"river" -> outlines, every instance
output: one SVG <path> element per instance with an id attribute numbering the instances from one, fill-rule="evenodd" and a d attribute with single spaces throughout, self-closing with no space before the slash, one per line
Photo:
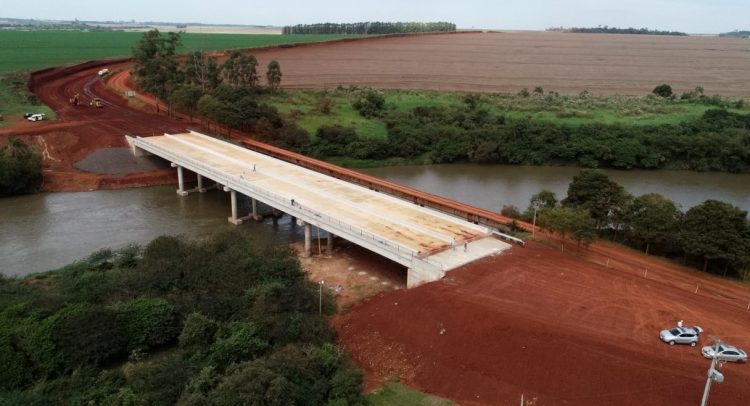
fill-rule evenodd
<path id="1" fill-rule="evenodd" d="M 143 244 L 162 234 L 183 234 L 189 236 L 199 236 L 234 228 L 226 219 L 230 211 L 228 194 L 217 191 L 201 194 L 195 193 L 183 198 L 177 197 L 173 185 L 123 190 L 76 193 L 48 193 L 0 199 L 0 273 L 7 275 L 22 275 L 58 268 L 106 247 L 119 248 L 133 242 Z M 579 169 L 564 167 L 493 166 L 454 164 L 450 165 L 404 166 L 368 169 L 363 172 L 490 210 L 499 211 L 503 205 L 515 205 L 523 210 L 528 204 L 529 197 L 544 188 L 554 191 L 560 198 L 565 196 L 568 184 Z M 607 171 L 608 175 L 635 195 L 656 192 L 671 198 L 685 210 L 710 198 L 729 202 L 745 210 L 750 210 L 750 175 L 672 171 Z M 275 224 L 271 219 L 243 224 L 239 229 L 254 235 L 260 242 L 285 243 L 302 240 L 302 228 L 295 226 L 286 215 Z M 240 201 L 242 210 L 249 211 L 249 200 Z"/>
<path id="2" fill-rule="evenodd" d="M 523 210 L 527 207 L 531 196 L 543 189 L 554 191 L 559 199 L 565 198 L 569 184 L 580 169 L 573 167 L 549 167 L 463 164 L 420 166 L 398 166 L 362 169 L 365 173 L 493 211 L 500 211 L 504 205 L 513 205 Z M 650 193 L 659 193 L 675 201 L 684 211 L 708 199 L 722 200 L 750 212 L 750 174 L 704 173 L 684 171 L 649 171 L 637 170 L 629 171 L 603 170 L 609 177 L 635 196 Z"/>

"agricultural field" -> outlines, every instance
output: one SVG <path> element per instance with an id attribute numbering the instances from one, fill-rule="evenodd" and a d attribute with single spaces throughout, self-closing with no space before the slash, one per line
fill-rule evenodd
<path id="1" fill-rule="evenodd" d="M 103 31 L 99 32 L 66 31 L 0 31 L 0 73 L 22 70 L 34 70 L 48 67 L 66 65 L 77 62 L 114 57 L 126 57 L 131 55 L 131 48 L 139 39 L 143 33 L 135 32 Z M 185 53 L 197 50 L 222 50 L 238 48 L 248 48 L 298 43 L 334 40 L 353 36 L 339 35 L 289 35 L 285 36 L 269 34 L 254 35 L 236 34 L 197 34 L 191 33 L 182 35 L 183 46 L 178 52 Z"/>
<path id="2" fill-rule="evenodd" d="M 554 32 L 500 32 L 496 33 L 468 33 L 380 38 L 363 42 L 330 44 L 324 47 L 264 50 L 255 54 L 261 65 L 276 58 L 284 69 L 284 88 L 334 88 L 340 85 L 368 86 L 376 88 L 516 93 L 526 88 L 530 91 L 537 87 L 567 95 L 576 95 L 586 90 L 593 95 L 645 95 L 661 83 L 669 83 L 678 94 L 703 86 L 707 95 L 719 94 L 726 97 L 750 97 L 750 82 L 745 79 L 750 68 L 746 40 L 705 36 L 672 37 L 667 36 L 601 34 L 573 34 Z"/>

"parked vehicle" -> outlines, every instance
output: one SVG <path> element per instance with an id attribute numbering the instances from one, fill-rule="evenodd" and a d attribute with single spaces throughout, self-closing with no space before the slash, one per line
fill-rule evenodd
<path id="1" fill-rule="evenodd" d="M 37 122 L 35 121 L 40 121 L 44 119 L 45 114 L 41 113 L 34 113 L 36 114 L 31 114 L 27 116 L 25 115 L 27 114 L 24 115 L 28 121 Z"/>
<path id="2" fill-rule="evenodd" d="M 670 345 L 679 344 L 688 344 L 695 347 L 703 330 L 700 326 L 694 326 L 692 327 L 676 327 L 666 330 L 660 331 L 660 339 Z"/>
<path id="3" fill-rule="evenodd" d="M 103 77 L 110 73 L 109 69 L 108 68 L 104 68 L 98 71 L 98 75 Z"/>
<path id="4" fill-rule="evenodd" d="M 748 356 L 743 350 L 731 345 L 725 344 L 718 344 L 718 350 L 713 346 L 706 346 L 702 348 L 702 355 L 707 358 L 711 359 L 715 357 L 719 360 L 734 362 L 747 362 Z"/>
<path id="5" fill-rule="evenodd" d="M 90 103 L 90 106 L 97 108 L 102 108 L 103 106 L 103 104 L 100 98 L 93 98 Z"/>

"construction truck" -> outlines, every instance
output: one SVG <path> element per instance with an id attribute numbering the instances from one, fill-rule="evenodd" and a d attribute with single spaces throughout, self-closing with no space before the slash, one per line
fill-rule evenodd
<path id="1" fill-rule="evenodd" d="M 80 97 L 79 93 L 76 93 L 69 101 L 71 105 L 78 106 L 80 103 Z"/>
<path id="2" fill-rule="evenodd" d="M 90 106 L 97 108 L 102 108 L 103 106 L 103 104 L 100 98 L 93 98 L 90 103 Z"/>

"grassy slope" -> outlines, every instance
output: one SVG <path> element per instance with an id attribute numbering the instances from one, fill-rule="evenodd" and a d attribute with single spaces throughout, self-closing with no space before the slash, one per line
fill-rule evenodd
<path id="1" fill-rule="evenodd" d="M 133 45 L 138 41 L 142 34 L 137 32 L 114 32 L 48 31 L 0 31 L 0 73 L 22 70 L 33 70 L 47 67 L 65 65 L 88 60 L 115 57 L 129 56 Z M 182 34 L 183 46 L 179 52 L 184 53 L 196 50 L 223 50 L 237 48 L 248 48 L 272 45 L 330 40 L 349 37 L 345 35 L 283 35 L 261 34 L 256 35 L 240 34 Z"/>
<path id="2" fill-rule="evenodd" d="M 366 396 L 365 404 L 369 406 L 449 406 L 454 404 L 447 400 L 427 395 L 413 390 L 398 383 L 390 382 L 385 385 L 380 389 Z"/>
<path id="3" fill-rule="evenodd" d="M 19 96 L 12 91 L 5 81 L 6 78 L 0 74 L 0 114 L 4 116 L 3 121 L 0 121 L 0 128 L 10 125 L 12 120 L 22 119 L 23 113 L 27 112 L 38 113 L 42 113 L 46 114 L 45 119 L 53 119 L 56 117 L 53 111 L 45 105 L 41 104 L 33 104 L 29 102 L 24 98 Z"/>
<path id="4" fill-rule="evenodd" d="M 564 96 L 552 97 L 538 96 L 522 97 L 514 95 L 481 95 L 481 107 L 496 115 L 504 115 L 510 118 L 521 118 L 526 117 L 536 120 L 577 125 L 590 123 L 636 125 L 657 124 L 675 124 L 699 117 L 707 110 L 715 107 L 703 104 L 678 101 L 670 101 L 654 97 L 627 97 L 623 96 L 595 97 Z M 269 96 L 265 101 L 276 107 L 283 115 L 314 135 L 316 129 L 323 125 L 341 125 L 355 128 L 362 138 L 386 138 L 387 130 L 382 120 L 361 117 L 352 107 L 352 102 L 358 98 L 358 90 L 343 90 L 328 91 L 289 91 L 279 95 Z M 403 91 L 387 90 L 382 92 L 386 99 L 386 110 L 404 112 L 419 106 L 447 106 L 463 104 L 464 93 L 440 93 L 425 91 Z M 328 97 L 333 101 L 331 114 L 325 115 L 319 111 L 318 104 L 321 97 Z M 739 112 L 748 112 L 748 106 L 741 110 L 732 110 Z"/>

